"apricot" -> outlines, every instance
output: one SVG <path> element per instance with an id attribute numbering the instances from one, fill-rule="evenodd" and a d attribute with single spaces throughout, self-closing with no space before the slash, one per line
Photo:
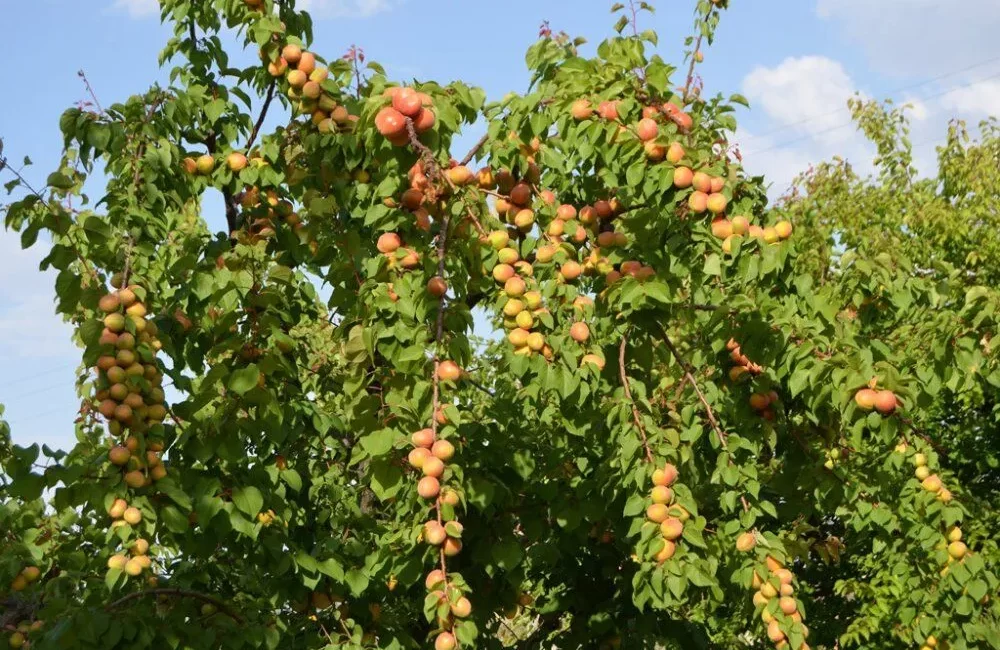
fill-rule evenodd
<path id="1" fill-rule="evenodd" d="M 651 490 L 651 498 L 654 504 L 669 504 L 673 497 L 673 492 L 669 487 L 658 485 Z"/>
<path id="2" fill-rule="evenodd" d="M 461 597 L 454 603 L 450 605 L 451 614 L 457 618 L 466 618 L 471 614 L 472 608 L 470 600 L 465 597 Z"/>
<path id="3" fill-rule="evenodd" d="M 575 322 L 570 328 L 570 336 L 576 341 L 581 343 L 585 342 L 589 339 L 590 333 L 589 328 L 585 322 Z"/>
<path id="4" fill-rule="evenodd" d="M 443 381 L 456 381 L 462 376 L 462 370 L 454 361 L 447 360 L 440 363 L 437 372 L 438 378 Z"/>
<path id="5" fill-rule="evenodd" d="M 522 182 L 515 185 L 510 192 L 510 201 L 517 206 L 527 206 L 530 202 L 532 194 L 531 187 L 527 184 Z"/>
<path id="6" fill-rule="evenodd" d="M 417 491 L 419 496 L 425 499 L 433 499 L 437 497 L 440 492 L 440 484 L 437 478 L 430 476 L 425 476 L 418 482 Z"/>
<path id="7" fill-rule="evenodd" d="M 583 99 L 578 99 L 572 103 L 570 110 L 572 117 L 577 120 L 589 119 L 593 115 L 594 111 L 589 100 Z"/>
<path id="8" fill-rule="evenodd" d="M 783 220 L 775 224 L 774 228 L 780 239 L 786 239 L 791 236 L 792 232 L 792 225 L 789 221 Z"/>
<path id="9" fill-rule="evenodd" d="M 657 524 L 664 522 L 669 516 L 669 508 L 664 504 L 654 503 L 647 508 L 646 513 L 647 519 Z"/>
<path id="10" fill-rule="evenodd" d="M 670 486 L 675 482 L 678 476 L 678 469 L 672 464 L 668 463 L 662 468 L 655 469 L 652 475 L 652 481 L 655 486 Z"/>
<path id="11" fill-rule="evenodd" d="M 403 115 L 412 118 L 416 117 L 418 113 L 422 110 L 422 102 L 420 97 L 414 89 L 410 88 L 402 88 L 392 97 L 392 107 Z"/>
<path id="12" fill-rule="evenodd" d="M 572 281 L 578 278 L 582 274 L 583 268 L 579 263 L 573 260 L 569 260 L 560 267 L 560 274 L 566 281 Z"/>
<path id="13" fill-rule="evenodd" d="M 615 100 L 616 101 L 603 101 L 599 103 L 597 110 L 598 115 L 605 120 L 613 121 L 619 119 L 618 106 L 619 101 Z"/>
<path id="14" fill-rule="evenodd" d="M 417 469 L 421 469 L 426 461 L 431 455 L 431 453 L 429 449 L 425 447 L 416 447 L 409 452 L 407 459 L 411 466 Z"/>
<path id="15" fill-rule="evenodd" d="M 435 546 L 439 546 L 443 544 L 447 538 L 447 534 L 444 527 L 436 521 L 429 521 L 424 526 L 423 535 L 424 539 L 427 543 Z"/>
<path id="16" fill-rule="evenodd" d="M 455 452 L 455 448 L 453 444 L 446 440 L 438 440 L 433 445 L 431 449 L 433 456 L 443 461 L 447 461 L 454 457 Z"/>
<path id="17" fill-rule="evenodd" d="M 436 437 L 432 429 L 428 428 L 424 428 L 412 434 L 411 440 L 415 446 L 420 447 L 430 448 L 436 440 Z"/>
<path id="18" fill-rule="evenodd" d="M 461 552 L 463 545 L 461 540 L 454 537 L 448 537 L 445 541 L 443 547 L 444 556 L 453 557 L 457 555 Z"/>
<path id="19" fill-rule="evenodd" d="M 399 235 L 390 232 L 390 233 L 381 234 L 377 241 L 377 249 L 384 254 L 389 254 L 394 252 L 401 247 L 401 241 Z"/>
<path id="20" fill-rule="evenodd" d="M 425 587 L 429 590 L 436 586 L 440 585 L 446 581 L 446 575 L 441 569 L 435 569 L 428 573 L 425 579 Z"/>
<path id="21" fill-rule="evenodd" d="M 658 562 L 662 563 L 672 558 L 676 552 L 676 543 L 670 540 L 664 539 L 664 547 L 656 554 L 655 558 Z"/>
<path id="22" fill-rule="evenodd" d="M 711 192 L 711 178 L 708 174 L 699 171 L 694 173 L 692 179 L 692 186 L 696 190 L 707 194 Z"/>
<path id="23" fill-rule="evenodd" d="M 432 109 L 426 107 L 421 109 L 413 120 L 414 129 L 419 133 L 422 133 L 434 127 L 436 120 L 436 116 Z"/>
<path id="24" fill-rule="evenodd" d="M 688 198 L 688 205 L 691 210 L 696 213 L 703 213 L 708 207 L 708 195 L 700 191 L 694 191 Z"/>
<path id="25" fill-rule="evenodd" d="M 447 283 L 441 276 L 434 276 L 427 282 L 427 290 L 430 295 L 437 298 L 441 298 L 446 294 L 448 287 Z"/>
<path id="26" fill-rule="evenodd" d="M 117 466 L 122 466 L 128 463 L 131 456 L 129 450 L 121 446 L 115 446 L 110 449 L 108 456 L 110 462 Z"/>
<path id="27" fill-rule="evenodd" d="M 456 637 L 451 633 L 446 631 L 441 633 L 435 638 L 434 647 L 435 650 L 454 650 L 457 646 L 457 642 Z"/>
<path id="28" fill-rule="evenodd" d="M 666 539 L 672 541 L 678 539 L 683 534 L 683 523 L 679 520 L 675 518 L 669 517 L 662 522 L 660 528 L 662 536 Z"/>
<path id="29" fill-rule="evenodd" d="M 716 238 L 725 239 L 732 235 L 733 233 L 732 223 L 723 217 L 716 217 L 711 224 L 711 232 Z"/>
<path id="30" fill-rule="evenodd" d="M 645 117 L 639 121 L 636 129 L 637 131 L 638 138 L 643 141 L 650 141 L 656 138 L 658 134 L 658 126 L 655 120 Z"/>
<path id="31" fill-rule="evenodd" d="M 950 557 L 956 560 L 961 560 L 968 553 L 968 549 L 965 543 L 961 541 L 954 541 L 949 544 L 947 549 Z"/>
<path id="32" fill-rule="evenodd" d="M 107 568 L 112 569 L 123 570 L 128 560 L 127 556 L 120 554 L 115 554 L 108 558 L 107 563 Z"/>
<path id="33" fill-rule="evenodd" d="M 141 522 L 142 518 L 142 513 L 138 508 L 132 507 L 128 507 L 124 512 L 122 518 L 129 524 L 134 526 Z"/>
<path id="34" fill-rule="evenodd" d="M 604 369 L 606 361 L 601 357 L 595 354 L 587 354 L 582 357 L 581 362 L 581 366 L 589 364 L 595 366 L 600 372 Z"/>
<path id="35" fill-rule="evenodd" d="M 525 281 L 518 276 L 513 276 L 504 283 L 504 291 L 506 295 L 512 298 L 523 296 L 527 289 Z"/>
<path id="36" fill-rule="evenodd" d="M 756 535 L 752 532 L 744 532 L 736 539 L 736 549 L 740 552 L 748 552 L 756 546 L 757 540 Z"/>
<path id="37" fill-rule="evenodd" d="M 316 68 L 316 62 L 315 55 L 306 51 L 302 51 L 299 59 L 296 65 L 297 70 L 302 72 L 307 75 L 310 75 Z"/>
<path id="38" fill-rule="evenodd" d="M 302 50 L 300 46 L 293 44 L 286 44 L 281 52 L 281 57 L 290 64 L 294 65 L 298 63 L 302 54 Z"/>
<path id="39" fill-rule="evenodd" d="M 685 149 L 680 143 L 674 142 L 669 145 L 666 154 L 666 159 L 670 162 L 676 164 L 685 157 Z M 675 180 L 676 178 L 676 172 L 675 174 Z"/>
<path id="40" fill-rule="evenodd" d="M 733 234 L 740 235 L 745 235 L 749 230 L 749 220 L 744 216 L 736 216 L 732 218 Z"/>
<path id="41" fill-rule="evenodd" d="M 895 394 L 889 390 L 881 390 L 876 393 L 874 405 L 876 410 L 883 415 L 887 415 L 894 412 L 898 403 Z"/>
<path id="42" fill-rule="evenodd" d="M 709 195 L 706 202 L 706 206 L 710 212 L 717 215 L 723 213 L 727 207 L 728 201 L 724 195 L 718 193 L 714 193 Z"/>
<path id="43" fill-rule="evenodd" d="M 869 411 L 874 408 L 877 398 L 877 392 L 869 388 L 864 388 L 856 391 L 854 398 L 858 407 L 864 410 Z"/>
<path id="44" fill-rule="evenodd" d="M 921 483 L 923 489 L 929 492 L 939 492 L 943 486 L 941 479 L 937 475 L 933 474 L 923 479 Z"/>
<path id="45" fill-rule="evenodd" d="M 406 128 L 404 116 L 400 112 L 393 108 L 389 107 L 385 107 L 378 112 L 375 118 L 375 125 L 380 134 L 387 137 L 392 136 L 396 136 L 404 133 Z"/>

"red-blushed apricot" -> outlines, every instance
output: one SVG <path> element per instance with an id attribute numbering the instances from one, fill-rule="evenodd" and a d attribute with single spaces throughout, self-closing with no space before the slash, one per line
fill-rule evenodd
<path id="1" fill-rule="evenodd" d="M 660 529 L 663 538 L 672 541 L 680 538 L 683 532 L 683 523 L 678 519 L 669 516 L 668 518 L 661 522 Z"/>
<path id="2" fill-rule="evenodd" d="M 590 353 L 585 355 L 581 359 L 581 366 L 588 365 L 594 365 L 598 370 L 602 371 L 605 366 L 605 360 L 597 354 Z"/>
<path id="3" fill-rule="evenodd" d="M 667 151 L 665 147 L 651 140 L 643 142 L 644 151 L 647 159 L 653 162 L 661 162 L 666 156 Z"/>
<path id="4" fill-rule="evenodd" d="M 513 276 L 504 283 L 504 291 L 506 295 L 512 298 L 523 296 L 527 289 L 526 284 L 521 277 Z"/>
<path id="5" fill-rule="evenodd" d="M 455 636 L 451 632 L 443 631 L 435 639 L 434 646 L 434 650 L 454 650 L 457 646 L 457 641 Z"/>
<path id="6" fill-rule="evenodd" d="M 453 537 L 448 537 L 443 546 L 444 555 L 448 557 L 453 557 L 457 555 L 461 552 L 463 545 L 460 539 Z"/>
<path id="7" fill-rule="evenodd" d="M 796 611 L 797 607 L 795 599 L 791 597 L 780 597 L 779 600 L 779 607 L 784 614 L 790 615 Z"/>
<path id="8" fill-rule="evenodd" d="M 316 60 L 315 55 L 310 52 L 302 51 L 301 55 L 296 65 L 297 70 L 304 72 L 306 75 L 310 75 L 316 68 Z"/>
<path id="9" fill-rule="evenodd" d="M 384 254 L 391 254 L 400 248 L 401 242 L 399 235 L 395 233 L 384 233 L 377 239 L 377 249 Z"/>
<path id="10" fill-rule="evenodd" d="M 609 219 L 613 216 L 614 212 L 609 201 L 604 200 L 600 200 L 595 202 L 593 207 L 596 214 L 600 219 Z"/>
<path id="11" fill-rule="evenodd" d="M 525 208 L 517 211 L 514 218 L 514 225 L 523 232 L 527 232 L 530 231 L 534 224 L 535 219 L 533 210 Z"/>
<path id="12" fill-rule="evenodd" d="M 438 378 L 443 381 L 456 381 L 461 378 L 463 371 L 454 361 L 447 360 L 440 363 L 438 367 L 437 374 Z"/>
<path id="13" fill-rule="evenodd" d="M 550 190 L 546 189 L 539 192 L 539 198 L 547 205 L 554 205 L 556 201 L 556 197 L 555 193 Z"/>
<path id="14" fill-rule="evenodd" d="M 415 446 L 419 447 L 430 448 L 436 440 L 436 437 L 432 429 L 428 428 L 424 428 L 412 434 L 411 440 Z"/>
<path id="15" fill-rule="evenodd" d="M 430 452 L 437 458 L 445 462 L 452 459 L 455 453 L 455 448 L 453 444 L 447 440 L 437 440 L 433 445 Z"/>
<path id="16" fill-rule="evenodd" d="M 733 234 L 733 227 L 731 222 L 723 217 L 715 217 L 711 223 L 711 232 L 716 238 L 725 239 Z"/>
<path id="17" fill-rule="evenodd" d="M 727 207 L 728 201 L 724 195 L 715 193 L 709 195 L 706 202 L 706 206 L 709 211 L 716 215 L 723 213 Z"/>
<path id="18" fill-rule="evenodd" d="M 751 408 L 757 411 L 760 411 L 766 408 L 770 403 L 769 396 L 762 394 L 755 393 L 750 396 L 749 401 Z"/>
<path id="19" fill-rule="evenodd" d="M 707 194 L 711 192 L 711 177 L 705 173 L 700 171 L 694 173 L 692 179 L 692 186 L 696 190 Z"/>
<path id="20" fill-rule="evenodd" d="M 452 615 L 458 618 L 466 618 L 471 614 L 472 608 L 471 602 L 468 598 L 463 596 L 458 599 L 455 603 L 451 604 L 450 608 Z"/>
<path id="21" fill-rule="evenodd" d="M 643 141 L 650 141 L 656 138 L 658 134 L 658 125 L 655 120 L 645 117 L 640 120 L 636 128 L 638 138 Z"/>
<path id="22" fill-rule="evenodd" d="M 893 413 L 897 407 L 898 403 L 896 396 L 891 390 L 882 390 L 876 392 L 874 403 L 875 408 L 880 414 L 887 415 Z"/>
<path id="23" fill-rule="evenodd" d="M 669 486 L 673 484 L 678 477 L 678 469 L 672 464 L 668 463 L 662 468 L 655 469 L 652 476 L 652 483 L 657 486 Z"/>
<path id="24" fill-rule="evenodd" d="M 112 502 L 111 506 L 109 506 L 108 511 L 109 516 L 113 519 L 120 519 L 128 506 L 127 502 L 124 499 L 118 498 Z"/>
<path id="25" fill-rule="evenodd" d="M 931 492 L 939 492 L 943 486 L 941 479 L 935 474 L 931 474 L 922 480 L 921 484 L 924 490 Z"/>
<path id="26" fill-rule="evenodd" d="M 667 505 L 658 503 L 654 503 L 647 508 L 646 513 L 647 519 L 658 524 L 666 520 L 669 516 L 669 510 Z"/>
<path id="27" fill-rule="evenodd" d="M 430 476 L 425 476 L 418 481 L 417 490 L 419 496 L 425 499 L 434 499 L 440 494 L 440 483 L 437 478 Z"/>
<path id="28" fill-rule="evenodd" d="M 124 447 L 120 446 L 115 446 L 110 449 L 108 456 L 110 462 L 117 466 L 122 466 L 128 463 L 132 453 Z"/>
<path id="29" fill-rule="evenodd" d="M 298 63 L 302 54 L 302 50 L 300 46 L 293 44 L 286 44 L 281 52 L 281 57 L 287 61 L 290 64 L 294 65 Z"/>
<path id="30" fill-rule="evenodd" d="M 380 134 L 384 136 L 397 136 L 405 133 L 406 128 L 404 116 L 398 111 L 390 107 L 385 107 L 376 114 L 375 121 L 375 125 Z"/>
<path id="31" fill-rule="evenodd" d="M 589 328 L 585 322 L 575 322 L 570 328 L 570 335 L 572 339 L 580 343 L 586 342 L 589 338 L 590 334 Z"/>
<path id="32" fill-rule="evenodd" d="M 424 524 L 423 531 L 423 539 L 429 544 L 436 546 L 442 545 L 447 538 L 447 534 L 443 525 L 435 520 L 431 520 Z"/>
<path id="33" fill-rule="evenodd" d="M 662 549 L 656 554 L 655 559 L 661 563 L 665 562 L 673 557 L 676 552 L 676 543 L 670 540 L 664 539 L 663 541 L 664 545 Z"/>
<path id="34" fill-rule="evenodd" d="M 516 273 L 514 269 L 510 264 L 500 263 L 495 266 L 492 271 L 492 274 L 494 278 L 498 283 L 505 284 L 510 280 L 515 278 Z"/>
<path id="35" fill-rule="evenodd" d="M 556 211 L 556 219 L 563 221 L 563 222 L 571 220 L 577 216 L 577 211 L 574 206 L 567 204 L 561 204 Z"/>
<path id="36" fill-rule="evenodd" d="M 530 185 L 523 183 L 518 183 L 510 190 L 510 201 L 515 205 L 523 207 L 528 205 L 531 201 L 532 191 Z"/>
<path id="37" fill-rule="evenodd" d="M 681 166 L 683 167 L 678 167 L 674 170 L 673 181 L 674 186 L 680 189 L 683 189 L 691 186 L 693 182 L 693 173 L 690 168 Z"/>
<path id="38" fill-rule="evenodd" d="M 425 447 L 416 447 L 410 451 L 407 458 L 410 465 L 417 469 L 421 469 L 426 461 L 430 456 L 431 454 L 430 450 Z"/>
<path id="39" fill-rule="evenodd" d="M 700 213 L 705 212 L 708 206 L 708 195 L 700 191 L 694 191 L 688 198 L 688 205 L 691 210 L 696 213 Z"/>
<path id="40" fill-rule="evenodd" d="M 615 100 L 613 101 L 603 101 L 599 103 L 597 110 L 598 115 L 605 120 L 613 121 L 619 118 L 618 108 L 619 100 Z"/>
<path id="41" fill-rule="evenodd" d="M 583 270 L 582 266 L 577 262 L 573 260 L 569 260 L 560 267 L 560 274 L 562 278 L 568 281 L 576 280 L 582 274 Z"/>
<path id="42" fill-rule="evenodd" d="M 875 406 L 877 396 L 877 392 L 869 388 L 864 388 L 856 391 L 854 398 L 857 405 L 864 410 L 872 410 Z"/>
<path id="43" fill-rule="evenodd" d="M 422 108 L 422 100 L 416 91 L 411 88 L 402 88 L 392 96 L 392 107 L 405 116 L 415 118 Z"/>
<path id="44" fill-rule="evenodd" d="M 780 239 L 786 239 L 790 237 L 792 233 L 792 224 L 788 221 L 783 220 L 775 224 L 774 228 Z"/>
<path id="45" fill-rule="evenodd" d="M 448 287 L 447 283 L 441 276 L 434 276 L 427 282 L 427 290 L 430 295 L 437 298 L 441 298 L 447 293 Z"/>

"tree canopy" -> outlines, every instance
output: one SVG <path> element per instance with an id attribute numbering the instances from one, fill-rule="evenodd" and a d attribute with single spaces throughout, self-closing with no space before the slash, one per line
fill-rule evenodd
<path id="1" fill-rule="evenodd" d="M 495 101 L 465 82 L 391 81 L 377 63 L 312 52 L 312 20 L 290 0 L 161 0 L 162 17 L 175 31 L 160 56 L 172 80 L 112 106 L 69 108 L 60 121 L 66 150 L 42 187 L 15 169 L 4 223 L 28 246 L 49 246 L 42 269 L 56 269 L 55 309 L 75 326 L 81 357 L 76 445 L 68 450 L 16 446 L 0 421 L 0 627 L 12 647 L 53 648 L 828 648 L 1000 648 L 997 561 L 1000 557 L 1000 365 L 992 340 L 1000 318 L 998 214 L 1000 132 L 991 120 L 973 141 L 964 124 L 953 123 L 934 178 L 917 175 L 902 108 L 853 100 L 854 119 L 879 152 L 872 177 L 861 177 L 843 160 L 804 172 L 788 196 L 769 206 L 766 179 L 748 174 L 732 141 L 741 95 L 706 96 L 696 71 L 728 2 L 698 0 L 680 68 L 659 55 L 656 33 L 639 31 L 634 10 L 652 11 L 645 2 L 614 6 L 615 33 L 586 56 L 584 40 L 545 30 L 526 55 L 531 88 Z M 234 32 L 261 63 L 234 68 L 224 45 Z M 220 193 L 227 230 L 212 232 L 203 202 Z M 462 132 L 484 134 L 461 159 L 451 143 Z M 98 200 L 87 195 L 94 174 L 108 177 Z"/>

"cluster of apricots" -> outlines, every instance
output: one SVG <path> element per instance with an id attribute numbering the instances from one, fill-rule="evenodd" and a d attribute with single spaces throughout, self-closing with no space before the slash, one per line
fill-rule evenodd
<path id="1" fill-rule="evenodd" d="M 143 570 L 150 568 L 152 563 L 148 554 L 150 546 L 148 541 L 140 537 L 134 540 L 128 548 L 129 557 L 121 553 L 115 554 L 108 558 L 107 565 L 108 569 L 121 571 L 130 576 L 139 576 Z M 141 523 L 143 518 L 141 510 L 134 506 L 130 506 L 125 499 L 116 498 L 108 508 L 108 513 L 112 520 L 112 529 L 124 526 L 136 527 Z"/>
<path id="2" fill-rule="evenodd" d="M 711 224 L 712 233 L 716 237 L 723 240 L 722 247 L 724 252 L 731 253 L 734 244 L 740 237 L 747 236 L 759 239 L 768 244 L 775 244 L 790 237 L 792 233 L 792 226 L 790 222 L 783 220 L 778 222 L 773 226 L 761 227 L 754 224 L 750 224 L 748 218 L 744 216 L 735 216 L 731 220 L 722 215 L 715 217 Z"/>
<path id="3" fill-rule="evenodd" d="M 730 354 L 730 358 L 734 364 L 729 371 L 729 376 L 732 381 L 737 381 L 747 374 L 754 376 L 761 374 L 763 370 L 761 366 L 749 360 L 742 352 L 740 344 L 733 339 L 731 339 L 727 342 L 726 347 Z"/>
<path id="4" fill-rule="evenodd" d="M 808 637 L 809 631 L 804 623 L 799 604 L 795 597 L 794 574 L 771 555 L 766 557 L 766 564 L 768 573 L 766 578 L 762 578 L 756 570 L 753 572 L 751 585 L 756 591 L 753 597 L 753 602 L 760 612 L 761 619 L 766 626 L 766 635 L 778 650 L 786 650 L 791 648 L 789 639 L 784 630 L 795 630 L 804 639 Z M 757 542 L 753 533 L 744 533 L 737 541 L 737 548 L 742 551 L 750 551 Z M 804 641 L 794 650 L 809 650 L 809 645 Z"/>
<path id="5" fill-rule="evenodd" d="M 404 270 L 411 270 L 417 267 L 420 263 L 420 256 L 414 249 L 402 246 L 402 241 L 398 234 L 393 232 L 390 232 L 381 234 L 376 243 L 377 250 L 385 256 L 388 262 L 390 268 L 398 267 Z"/>
<path id="6" fill-rule="evenodd" d="M 674 493 L 671 487 L 676 481 L 678 477 L 678 470 L 674 465 L 667 463 L 661 468 L 654 470 L 652 477 L 653 486 L 650 497 L 652 502 L 647 508 L 646 517 L 649 521 L 659 526 L 662 542 L 655 552 L 654 559 L 661 564 L 672 558 L 675 554 L 677 549 L 677 542 L 683 534 L 684 524 L 689 519 L 689 514 L 684 507 L 674 502 Z"/>
<path id="7" fill-rule="evenodd" d="M 395 146 L 403 146 L 408 143 L 410 137 L 407 121 L 411 123 L 416 134 L 422 133 L 432 128 L 436 122 L 432 98 L 427 94 L 408 87 L 390 87 L 384 91 L 384 97 L 390 100 L 390 104 L 379 110 L 375 118 L 375 128 Z"/>
<path id="8" fill-rule="evenodd" d="M 280 197 L 275 190 L 267 190 L 263 195 L 257 186 L 248 186 L 234 197 L 238 204 L 242 207 L 247 218 L 247 235 L 249 243 L 254 243 L 258 240 L 272 238 L 275 234 L 278 223 L 283 224 L 298 233 L 304 232 L 305 225 L 300 216 L 294 209 L 293 204 L 286 199 Z"/>
<path id="9" fill-rule="evenodd" d="M 927 463 L 927 458 L 925 454 L 921 453 L 916 453 L 913 457 L 913 463 L 915 467 L 914 476 L 920 482 L 923 489 L 930 493 L 934 494 L 937 499 L 943 503 L 949 503 L 952 499 L 952 493 L 944 486 L 943 482 L 939 476 L 931 471 Z"/>
<path id="10" fill-rule="evenodd" d="M 276 59 L 267 63 L 267 69 L 270 75 L 276 78 L 283 78 L 287 84 L 286 94 L 300 114 L 309 116 L 312 124 L 322 133 L 332 133 L 351 130 L 359 117 L 350 114 L 346 107 L 339 105 L 334 96 L 323 88 L 323 84 L 329 77 L 328 69 L 317 64 L 316 54 L 304 50 L 298 45 L 290 43 L 284 46 Z"/>
<path id="11" fill-rule="evenodd" d="M 863 410 L 868 411 L 875 410 L 884 415 L 889 415 L 893 413 L 899 405 L 898 399 L 894 393 L 890 390 L 876 390 L 873 383 L 872 385 L 861 389 L 856 392 L 854 398 L 857 406 Z"/>
<path id="12" fill-rule="evenodd" d="M 14 649 L 31 647 L 30 635 L 41 630 L 45 624 L 40 618 L 33 621 L 21 620 L 13 629 L 8 638 L 8 643 L 9 647 Z"/>
<path id="13" fill-rule="evenodd" d="M 775 418 L 775 413 L 772 407 L 778 403 L 779 397 L 776 391 L 772 390 L 766 393 L 755 393 L 751 394 L 748 401 L 751 408 L 765 420 L 771 421 Z"/>
<path id="14" fill-rule="evenodd" d="M 30 585 L 39 579 L 41 575 L 41 570 L 35 566 L 25 566 L 12 581 L 10 588 L 13 592 L 23 591 Z"/>

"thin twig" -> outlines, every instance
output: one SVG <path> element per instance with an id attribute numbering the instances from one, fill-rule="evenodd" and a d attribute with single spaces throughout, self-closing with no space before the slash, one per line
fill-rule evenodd
<path id="1" fill-rule="evenodd" d="M 107 605 L 104 610 L 111 611 L 130 601 L 150 596 L 172 596 L 192 598 L 215 605 L 218 609 L 238 623 L 242 624 L 245 620 L 224 602 L 212 596 L 193 591 L 175 588 L 155 588 L 131 593 Z"/>
<path id="2" fill-rule="evenodd" d="M 80 69 L 77 74 L 83 81 L 87 90 L 99 112 L 99 113 L 104 114 L 105 112 L 100 103 L 83 69 Z"/>
<path id="3" fill-rule="evenodd" d="M 640 433 L 644 449 L 647 462 L 654 463 L 654 458 L 649 446 L 645 429 L 639 412 L 632 395 L 628 378 L 625 366 L 625 355 L 628 338 L 627 333 L 623 335 L 619 350 L 619 373 L 626 397 L 630 403 L 633 416 L 636 425 Z"/>
<path id="4" fill-rule="evenodd" d="M 711 407 L 697 383 L 690 366 L 683 358 L 671 340 L 667 332 L 661 327 L 665 344 L 683 370 L 687 379 L 691 384 L 704 408 L 708 419 L 719 438 L 723 449 L 728 451 L 727 442 L 728 436 L 722 429 L 718 423 Z"/>

